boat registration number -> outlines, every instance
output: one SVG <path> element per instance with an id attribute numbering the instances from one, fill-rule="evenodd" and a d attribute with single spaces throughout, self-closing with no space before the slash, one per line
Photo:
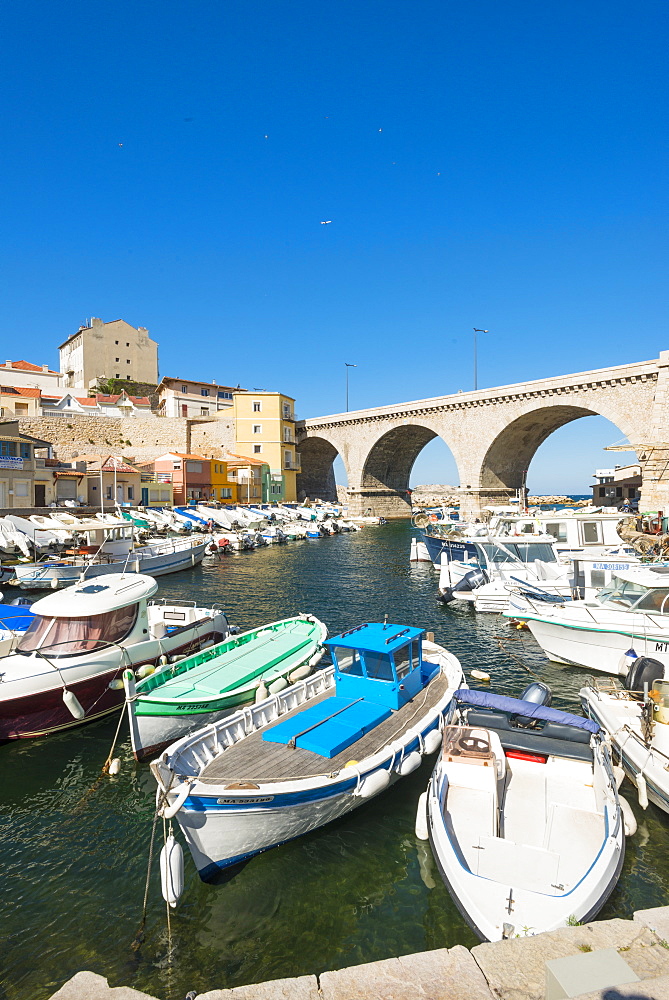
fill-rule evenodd
<path id="1" fill-rule="evenodd" d="M 181 711 L 197 711 L 204 710 L 210 707 L 210 703 L 205 703 L 195 704 L 189 703 L 187 704 L 181 704 L 177 705 L 177 709 Z"/>
<path id="2" fill-rule="evenodd" d="M 217 804 L 224 805 L 236 805 L 241 804 L 245 805 L 265 803 L 273 800 L 275 796 L 264 796 L 266 797 L 242 798 L 232 798 L 222 797 L 217 799 Z"/>
<path id="3" fill-rule="evenodd" d="M 669 642 L 662 642 L 656 641 L 655 646 L 655 651 L 667 652 L 669 648 Z"/>
<path id="4" fill-rule="evenodd" d="M 594 570 L 602 570 L 617 571 L 629 569 L 630 567 L 630 563 L 593 563 L 592 568 Z"/>

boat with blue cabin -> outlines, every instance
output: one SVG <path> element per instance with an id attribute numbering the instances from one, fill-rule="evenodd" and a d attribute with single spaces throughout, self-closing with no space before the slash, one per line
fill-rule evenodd
<path id="1" fill-rule="evenodd" d="M 419 767 L 424 756 L 433 753 L 441 743 L 441 729 L 455 691 L 465 683 L 458 659 L 419 628 L 387 623 L 365 623 L 327 641 L 334 664 L 251 707 L 241 710 L 174 743 L 150 766 L 158 783 L 162 815 L 177 818 L 201 878 L 212 882 L 225 870 L 271 848 L 316 829 L 358 807 Z"/>

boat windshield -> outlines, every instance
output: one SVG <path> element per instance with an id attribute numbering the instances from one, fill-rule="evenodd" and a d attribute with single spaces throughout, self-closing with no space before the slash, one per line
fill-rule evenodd
<path id="1" fill-rule="evenodd" d="M 107 644 L 121 641 L 128 635 L 136 622 L 139 604 L 133 604 L 102 614 L 84 617 L 58 618 L 37 615 L 17 645 L 16 652 L 27 653 L 39 650 L 51 656 L 70 655 L 95 649 Z"/>
<path id="2" fill-rule="evenodd" d="M 599 602 L 627 609 L 656 592 L 637 583 L 614 578 L 611 584 L 601 590 L 598 595 Z M 643 610 L 651 610 L 648 606 Z M 667 594 L 666 589 L 662 593 Z"/>
<path id="3" fill-rule="evenodd" d="M 480 543 L 489 564 L 510 563 L 522 562 L 526 563 L 533 562 L 538 559 L 544 562 L 557 562 L 553 546 L 549 543 L 539 543 L 509 542 L 505 541 L 502 547 L 493 543 Z"/>

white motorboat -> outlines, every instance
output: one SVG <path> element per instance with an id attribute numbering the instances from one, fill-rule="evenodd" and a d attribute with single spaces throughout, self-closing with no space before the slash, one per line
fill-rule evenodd
<path id="1" fill-rule="evenodd" d="M 625 773 L 637 787 L 642 808 L 650 801 L 664 811 L 669 813 L 669 681 L 661 679 L 665 668 L 654 659 L 643 657 L 633 663 L 623 684 L 614 678 L 594 678 L 579 692 L 584 712 L 608 734 Z"/>
<path id="2" fill-rule="evenodd" d="M 527 591 L 511 591 L 506 616 L 525 621 L 539 644 L 551 660 L 614 675 L 626 675 L 630 662 L 641 656 L 655 657 L 665 668 L 669 665 L 669 566 L 650 564 L 615 573 L 610 584 L 590 600 L 552 603 L 529 595 Z"/>
<path id="3" fill-rule="evenodd" d="M 124 699 L 122 673 L 127 667 L 145 676 L 150 670 L 222 640 L 230 633 L 226 617 L 219 608 L 197 608 L 193 603 L 149 602 L 157 589 L 157 582 L 149 576 L 130 573 L 109 575 L 101 579 L 86 580 L 66 590 L 43 597 L 29 608 L 33 619 L 12 653 L 0 658 L 0 740 L 42 735 L 97 718 L 119 707 Z"/>
<path id="4" fill-rule="evenodd" d="M 421 765 L 423 755 L 432 753 L 440 744 L 440 730 L 456 688 L 463 683 L 462 669 L 457 659 L 443 647 L 423 639 L 423 630 L 399 625 L 364 624 L 328 641 L 335 664 L 269 698 L 173 744 L 150 766 L 184 834 L 202 880 L 213 880 L 222 870 L 319 827 L 364 803 Z"/>
<path id="5" fill-rule="evenodd" d="M 427 830 L 434 855 L 443 878 L 458 908 L 480 939 L 491 941 L 556 929 L 575 921 L 586 922 L 597 914 L 615 886 L 623 864 L 625 846 L 623 821 L 609 751 L 597 723 L 529 701 L 499 696 L 485 691 L 457 691 L 451 723 L 444 731 L 442 751 L 431 778 L 426 798 Z"/>
<path id="6" fill-rule="evenodd" d="M 158 576 L 191 568 L 201 562 L 211 541 L 210 536 L 174 537 L 152 540 L 143 545 L 134 546 L 132 541 L 134 528 L 130 522 L 123 521 L 119 529 L 112 529 L 112 533 L 119 531 L 127 532 L 119 539 L 110 537 L 110 529 L 104 522 L 98 522 L 97 531 L 102 538 L 96 543 L 88 544 L 80 555 L 48 559 L 39 562 L 17 564 L 14 568 L 17 585 L 26 590 L 64 587 L 74 583 L 84 574 L 87 580 L 127 570 Z M 96 537 L 95 529 L 86 529 L 87 537 Z"/>

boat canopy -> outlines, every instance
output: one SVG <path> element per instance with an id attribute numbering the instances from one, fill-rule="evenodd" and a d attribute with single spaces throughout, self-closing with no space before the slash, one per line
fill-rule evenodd
<path id="1" fill-rule="evenodd" d="M 331 648 L 336 646 L 351 649 L 358 649 L 371 652 L 382 653 L 391 652 L 410 641 L 422 635 L 424 630 L 414 627 L 385 623 L 364 623 L 326 641 L 325 645 Z"/>
<path id="2" fill-rule="evenodd" d="M 466 688 L 457 690 L 454 697 L 459 704 L 473 705 L 482 708 L 495 709 L 508 714 L 520 715 L 550 722 L 554 722 L 572 726 L 583 729 L 595 734 L 600 732 L 600 727 L 593 720 L 574 715 L 570 713 L 518 699 L 483 691 L 475 690 Z"/>
<path id="3" fill-rule="evenodd" d="M 148 575 L 131 573 L 115 573 L 83 580 L 76 584 L 42 598 L 32 605 L 31 612 L 43 617 L 81 618 L 103 614 L 138 602 L 142 599 L 152 597 L 158 589 L 157 581 Z"/>

